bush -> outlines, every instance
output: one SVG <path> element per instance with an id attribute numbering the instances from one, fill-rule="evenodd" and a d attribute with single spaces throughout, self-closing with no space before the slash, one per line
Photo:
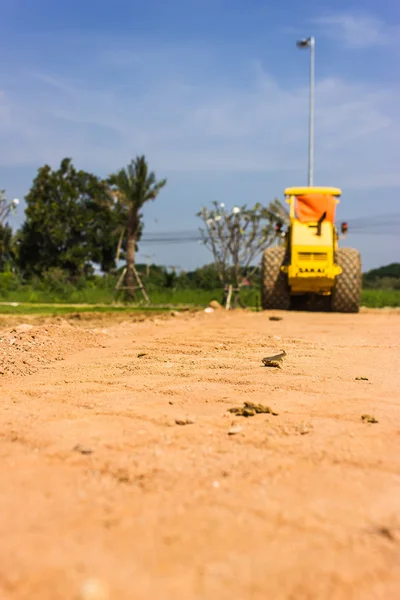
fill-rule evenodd
<path id="1" fill-rule="evenodd" d="M 41 288 L 43 291 L 47 291 L 62 299 L 67 299 L 73 294 L 76 288 L 70 281 L 66 272 L 56 266 L 44 272 L 41 279 Z"/>
<path id="2" fill-rule="evenodd" d="M 0 272 L 0 293 L 6 297 L 8 292 L 16 291 L 20 286 L 20 280 L 18 276 L 14 273 L 10 271 L 6 271 L 4 272 Z"/>

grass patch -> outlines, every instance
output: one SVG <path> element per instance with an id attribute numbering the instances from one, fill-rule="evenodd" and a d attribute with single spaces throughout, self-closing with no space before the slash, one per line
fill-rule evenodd
<path id="1" fill-rule="evenodd" d="M 211 290 L 202 290 L 186 289 L 178 290 L 161 289 L 150 292 L 151 305 L 147 306 L 142 303 L 127 305 L 121 304 L 113 305 L 111 295 L 102 302 L 88 302 L 87 296 L 83 295 L 77 301 L 75 295 L 73 299 L 54 300 L 49 294 L 41 301 L 22 301 L 18 299 L 18 293 L 9 294 L 7 298 L 0 298 L 0 313 L 14 315 L 22 314 L 31 315 L 65 315 L 73 313 L 164 313 L 173 309 L 190 310 L 202 309 L 213 300 L 222 301 L 223 293 L 221 289 Z M 362 291 L 361 305 L 370 308 L 400 307 L 400 290 L 380 290 L 371 289 Z M 241 298 L 245 305 L 250 308 L 260 308 L 260 292 L 255 289 L 243 290 Z M 7 304 L 4 302 L 16 303 L 16 305 Z"/>
<path id="2" fill-rule="evenodd" d="M 400 307 L 400 290 L 389 290 L 368 289 L 362 291 L 361 305 L 370 308 L 399 307 Z"/>
<path id="3" fill-rule="evenodd" d="M 69 315 L 77 313 L 133 313 L 137 314 L 144 313 L 162 313 L 169 312 L 172 307 L 164 306 L 115 306 L 93 305 L 87 306 L 68 304 L 70 305 L 44 304 L 20 304 L 16 306 L 4 305 L 0 305 L 0 314 L 19 315 L 49 315 L 53 316 L 62 315 Z"/>
<path id="4" fill-rule="evenodd" d="M 100 289 L 94 289 L 74 290 L 72 294 L 59 296 L 60 294 L 49 292 L 22 289 L 0 294 L 0 302 L 10 302 L 28 305 L 39 305 L 43 306 L 47 304 L 58 305 L 70 304 L 77 305 L 86 304 L 96 306 L 109 306 L 114 309 L 112 290 Z M 148 293 L 152 306 L 171 308 L 177 306 L 206 307 L 211 300 L 223 301 L 223 289 L 210 290 L 186 288 L 178 289 L 159 288 L 153 289 L 149 288 Z M 242 300 L 248 306 L 260 306 L 260 292 L 254 289 L 242 291 Z M 137 303 L 131 305 L 127 308 L 138 310 L 137 306 L 144 307 L 141 294 L 137 293 Z M 118 307 L 118 309 L 126 307 Z"/>

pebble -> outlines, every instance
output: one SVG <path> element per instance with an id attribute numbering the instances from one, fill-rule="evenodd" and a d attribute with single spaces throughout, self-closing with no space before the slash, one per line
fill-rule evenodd
<path id="1" fill-rule="evenodd" d="M 72 449 L 84 455 L 88 455 L 92 453 L 93 451 L 91 448 L 83 446 L 83 445 L 78 444 Z"/>
<path id="2" fill-rule="evenodd" d="M 228 435 L 234 435 L 238 434 L 242 431 L 242 427 L 238 426 L 233 426 L 235 427 L 231 427 L 228 431 Z"/>
<path id="3" fill-rule="evenodd" d="M 182 426 L 192 424 L 194 424 L 194 420 L 189 418 L 185 419 L 176 419 L 175 422 L 178 425 Z"/>

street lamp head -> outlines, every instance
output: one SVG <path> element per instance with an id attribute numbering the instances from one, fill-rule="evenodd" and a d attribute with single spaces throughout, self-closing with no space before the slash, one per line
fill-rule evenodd
<path id="1" fill-rule="evenodd" d="M 314 37 L 311 36 L 311 37 L 297 41 L 296 46 L 301 49 L 310 47 L 314 45 Z"/>

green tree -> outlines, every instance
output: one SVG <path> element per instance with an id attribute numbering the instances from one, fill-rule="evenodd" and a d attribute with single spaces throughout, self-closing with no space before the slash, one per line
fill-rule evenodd
<path id="1" fill-rule="evenodd" d="M 19 260 L 21 268 L 26 275 L 39 275 L 53 268 L 60 268 L 68 273 L 69 277 L 73 279 L 82 276 L 94 262 L 106 271 L 115 266 L 115 231 L 117 223 L 117 216 L 111 205 L 107 184 L 92 174 L 74 168 L 71 159 L 66 158 L 61 162 L 59 170 L 54 170 L 48 165 L 41 167 L 26 198 L 27 207 L 25 213 L 25 221 L 19 233 Z"/>
<path id="2" fill-rule="evenodd" d="M 143 227 L 143 217 L 141 210 L 145 203 L 151 200 L 155 200 L 161 190 L 167 183 L 166 179 L 157 181 L 155 173 L 150 171 L 145 156 L 138 156 L 126 167 L 111 175 L 108 180 L 112 194 L 117 201 L 119 219 L 124 228 L 126 255 L 126 280 L 127 296 L 129 300 L 133 300 L 135 283 L 134 275 L 135 255 Z"/>
<path id="3" fill-rule="evenodd" d="M 391 263 L 391 264 L 374 269 L 369 271 L 364 274 L 364 278 L 368 281 L 372 281 L 381 278 L 385 277 L 396 278 L 400 278 L 400 263 Z"/>
<path id="4" fill-rule="evenodd" d="M 221 282 L 215 263 L 202 266 L 191 272 L 187 273 L 187 278 L 190 282 L 192 287 L 195 289 L 197 288 L 211 290 L 219 288 L 221 286 Z"/>
<path id="5" fill-rule="evenodd" d="M 7 270 L 7 265 L 13 264 L 14 254 L 13 233 L 11 227 L 7 224 L 4 225 L 0 223 L 0 271 Z"/>

